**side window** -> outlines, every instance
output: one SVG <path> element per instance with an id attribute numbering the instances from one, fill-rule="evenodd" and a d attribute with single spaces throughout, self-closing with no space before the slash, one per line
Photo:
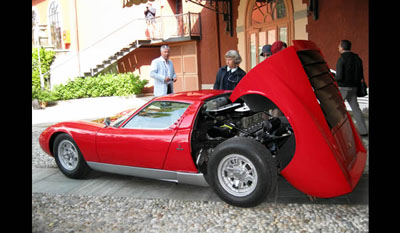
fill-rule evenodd
<path id="1" fill-rule="evenodd" d="M 133 129 L 165 129 L 169 127 L 175 123 L 182 115 L 186 110 L 190 104 L 186 103 L 173 102 L 167 101 L 157 101 L 152 103 L 148 106 L 142 110 L 128 121 L 122 128 Z"/>

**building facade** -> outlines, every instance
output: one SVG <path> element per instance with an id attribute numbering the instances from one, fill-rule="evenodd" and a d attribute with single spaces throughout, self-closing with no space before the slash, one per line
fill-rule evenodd
<path id="1" fill-rule="evenodd" d="M 149 68 L 152 59 L 160 56 L 159 47 L 163 44 L 168 44 L 171 48 L 170 58 L 173 62 L 179 79 L 175 84 L 175 91 L 199 90 L 212 88 L 219 68 L 225 64 L 224 54 L 231 49 L 238 50 L 243 60 L 239 67 L 247 71 L 264 60 L 260 55 L 262 46 L 280 40 L 285 42 L 290 46 L 293 40 L 301 39 L 314 41 L 322 50 L 330 68 L 335 69 L 336 62 L 339 57 L 338 46 L 341 39 L 352 40 L 354 52 L 360 55 L 364 63 L 364 75 L 368 83 L 368 45 L 368 1 L 362 0 L 338 1 L 316 0 L 186 0 L 122 0 L 118 1 L 98 0 L 75 1 L 61 0 L 32 0 L 32 43 L 50 47 L 58 52 L 57 58 L 52 67 L 51 79 L 53 84 L 65 82 L 69 78 L 94 74 L 107 71 L 122 72 L 135 72 L 150 81 L 147 91 L 151 92 L 152 81 L 149 77 Z M 157 10 L 153 30 L 144 18 L 144 10 L 149 2 Z M 149 29 L 154 31 L 154 37 L 149 39 Z"/>

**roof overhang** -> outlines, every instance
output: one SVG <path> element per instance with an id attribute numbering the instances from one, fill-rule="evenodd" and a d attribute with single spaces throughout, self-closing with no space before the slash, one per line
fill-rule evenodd
<path id="1" fill-rule="evenodd" d="M 138 5 L 143 4 L 149 2 L 153 2 L 156 0 L 122 0 L 123 4 L 123 8 L 126 7 L 130 7 L 134 5 Z"/>
<path id="2" fill-rule="evenodd" d="M 234 32 L 233 25 L 233 15 L 232 0 L 205 0 L 207 1 L 201 0 L 184 0 L 198 5 L 222 15 L 223 19 L 226 23 L 226 32 L 229 32 L 231 37 L 233 37 Z"/>

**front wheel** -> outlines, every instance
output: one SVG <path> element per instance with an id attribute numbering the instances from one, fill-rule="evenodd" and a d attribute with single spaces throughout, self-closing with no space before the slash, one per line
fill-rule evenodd
<path id="1" fill-rule="evenodd" d="M 260 143 L 250 138 L 236 137 L 227 140 L 217 146 L 212 154 L 208 165 L 209 181 L 211 186 L 219 197 L 226 202 L 233 205 L 241 207 L 250 207 L 255 206 L 261 203 L 275 187 L 277 182 L 277 168 L 269 150 Z"/>
<path id="2" fill-rule="evenodd" d="M 71 136 L 67 134 L 60 134 L 55 138 L 53 146 L 53 152 L 55 159 L 57 165 L 62 173 L 67 177 L 77 179 L 85 177 L 90 171 L 90 170 L 79 149 L 75 142 Z"/>

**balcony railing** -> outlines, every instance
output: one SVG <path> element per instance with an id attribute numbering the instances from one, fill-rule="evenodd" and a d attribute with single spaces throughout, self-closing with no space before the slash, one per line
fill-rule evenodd
<path id="1" fill-rule="evenodd" d="M 152 28 L 151 21 L 148 27 L 148 31 L 154 29 L 154 34 L 150 34 L 151 39 L 157 39 L 168 40 L 180 38 L 201 39 L 201 22 L 200 13 L 194 13 L 188 12 L 188 13 L 169 16 L 155 17 L 154 21 L 154 28 Z"/>

